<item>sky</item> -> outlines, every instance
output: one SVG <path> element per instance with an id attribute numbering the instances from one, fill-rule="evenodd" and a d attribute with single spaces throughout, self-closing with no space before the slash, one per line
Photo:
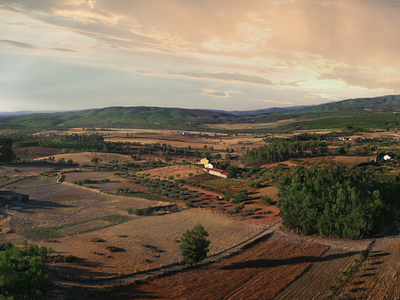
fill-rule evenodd
<path id="1" fill-rule="evenodd" d="M 400 87 L 400 0 L 140 0 L 0 0 L 0 111 L 51 110 L 74 110 L 115 106 L 153 106 L 229 110 L 248 110 L 318 104 L 354 98 L 369 97 L 399 93 Z"/>

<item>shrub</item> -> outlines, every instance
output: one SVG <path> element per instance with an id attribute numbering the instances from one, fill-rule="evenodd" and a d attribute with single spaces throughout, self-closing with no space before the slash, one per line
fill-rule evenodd
<path id="1" fill-rule="evenodd" d="M 272 198 L 266 195 L 264 196 L 260 199 L 260 203 L 264 205 L 272 205 L 273 203 L 274 202 Z"/>
<path id="2" fill-rule="evenodd" d="M 119 252 L 120 249 L 119 248 L 115 246 L 110 245 L 106 247 L 107 250 L 111 252 Z"/>
<path id="3" fill-rule="evenodd" d="M 238 216 L 243 217 L 247 217 L 248 215 L 248 213 L 239 213 Z"/>
<path id="4" fill-rule="evenodd" d="M 257 210 L 254 208 L 249 208 L 251 209 L 247 209 L 247 213 L 252 214 Z"/>
<path id="5" fill-rule="evenodd" d="M 227 212 L 226 210 L 227 214 L 231 215 L 235 213 L 233 210 L 227 210 Z"/>
<path id="6" fill-rule="evenodd" d="M 247 191 L 243 189 L 242 190 L 238 190 L 238 192 L 233 197 L 232 203 L 241 203 L 247 200 L 248 198 Z"/>
<path id="7" fill-rule="evenodd" d="M 237 213 L 241 211 L 244 207 L 243 205 L 239 205 L 234 207 L 234 212 Z"/>
<path id="8" fill-rule="evenodd" d="M 67 255 L 69 256 L 64 256 L 63 259 L 64 262 L 72 262 L 76 260 L 77 258 L 78 257 L 71 255 Z"/>
<path id="9" fill-rule="evenodd" d="M 127 213 L 137 215 L 142 215 L 144 214 L 144 210 L 143 209 L 139 209 L 127 208 L 126 211 Z"/>
<path id="10" fill-rule="evenodd" d="M 261 188 L 261 183 L 258 181 L 254 182 L 249 183 L 249 187 L 254 188 Z"/>
<path id="11" fill-rule="evenodd" d="M 226 208 L 222 206 L 219 206 L 219 210 L 224 211 L 226 210 Z"/>
<path id="12" fill-rule="evenodd" d="M 94 237 L 93 239 L 92 237 L 90 241 L 93 242 L 107 242 L 105 240 L 97 237 Z"/>
<path id="13" fill-rule="evenodd" d="M 217 207 L 213 204 L 210 204 L 209 206 L 210 208 L 214 208 Z"/>
<path id="14" fill-rule="evenodd" d="M 8 204 L 4 207 L 7 209 L 11 209 L 12 206 L 9 204 Z"/>

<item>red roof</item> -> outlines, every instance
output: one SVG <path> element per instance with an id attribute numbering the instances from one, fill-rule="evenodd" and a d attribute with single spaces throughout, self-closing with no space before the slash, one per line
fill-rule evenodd
<path id="1" fill-rule="evenodd" d="M 220 173 L 224 175 L 229 175 L 229 173 L 219 169 L 213 168 L 206 168 L 207 171 L 212 171 Z"/>
<path id="2" fill-rule="evenodd" d="M 207 170 L 221 173 L 225 171 L 218 169 L 214 168 L 210 168 Z"/>

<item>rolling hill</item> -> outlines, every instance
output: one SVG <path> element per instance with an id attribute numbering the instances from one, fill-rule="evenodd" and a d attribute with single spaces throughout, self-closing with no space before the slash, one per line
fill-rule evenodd
<path id="1" fill-rule="evenodd" d="M 0 126 L 4 128 L 25 129 L 40 129 L 82 127 L 116 127 L 162 129 L 199 130 L 207 130 L 203 125 L 208 124 L 247 123 L 266 123 L 289 119 L 296 120 L 290 124 L 280 126 L 274 130 L 287 131 L 301 129 L 360 127 L 365 128 L 385 128 L 389 126 L 399 126 L 400 118 L 400 95 L 389 95 L 381 97 L 353 99 L 300 108 L 276 109 L 265 112 L 261 111 L 233 112 L 193 109 L 150 107 L 112 107 L 75 111 L 51 113 L 41 113 L 18 116 L 5 116 L 0 118 Z"/>

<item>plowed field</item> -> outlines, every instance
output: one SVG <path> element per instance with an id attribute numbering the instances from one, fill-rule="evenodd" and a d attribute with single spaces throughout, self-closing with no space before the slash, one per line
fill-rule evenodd
<path id="1" fill-rule="evenodd" d="M 231 257 L 208 266 L 161 278 L 142 284 L 137 287 L 124 287 L 117 291 L 106 295 L 104 299 L 225 299 L 271 299 L 280 291 L 300 275 L 330 247 L 312 243 L 303 243 L 295 244 L 265 239 L 251 248 Z"/>
<path id="2" fill-rule="evenodd" d="M 366 259 L 358 271 L 345 286 L 342 290 L 339 291 L 334 299 L 400 299 L 400 237 L 397 236 L 393 238 L 384 238 L 377 240 L 373 247 L 369 257 Z"/>

